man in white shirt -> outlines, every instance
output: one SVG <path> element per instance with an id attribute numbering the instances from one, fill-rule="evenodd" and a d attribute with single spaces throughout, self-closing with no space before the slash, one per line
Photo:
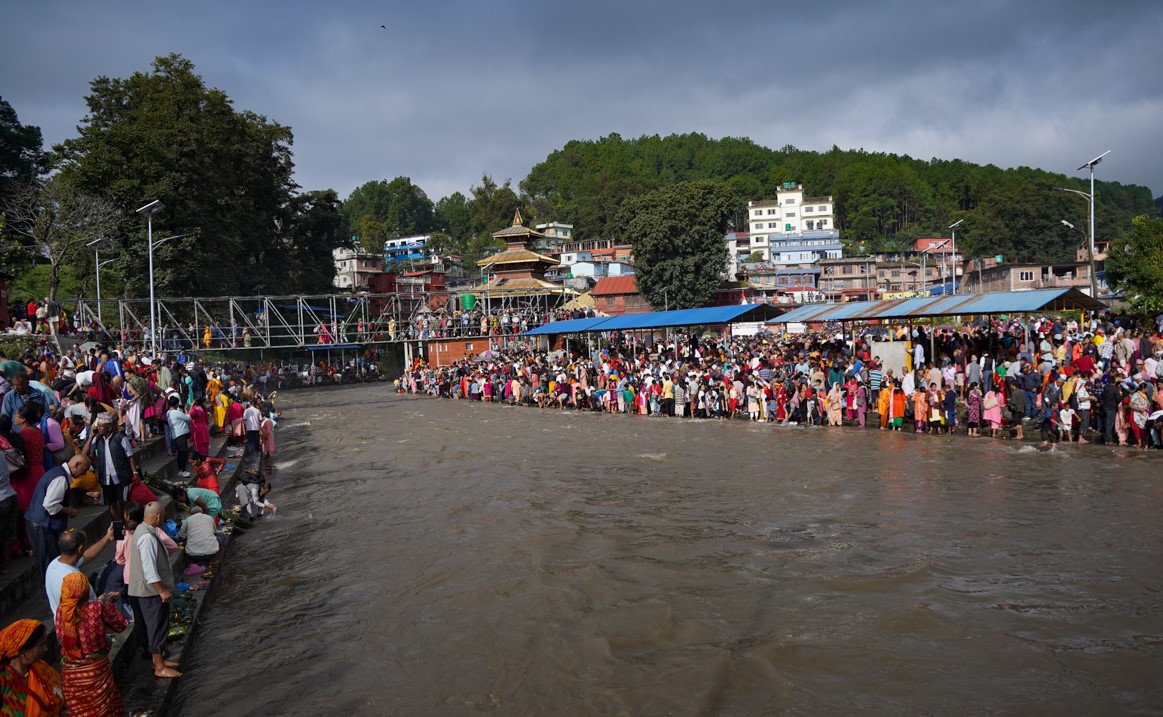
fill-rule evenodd
<path id="1" fill-rule="evenodd" d="M 247 439 L 247 450 L 254 453 L 260 453 L 260 444 L 259 442 L 262 417 L 260 410 L 256 407 L 254 400 L 251 400 L 243 414 L 243 418 Z"/>
<path id="2" fill-rule="evenodd" d="M 104 536 L 91 547 L 86 546 L 87 536 L 82 529 L 66 529 L 61 535 L 58 541 L 60 556 L 50 562 L 45 573 L 45 589 L 52 614 L 55 616 L 59 602 L 63 581 L 68 574 L 75 572 L 82 572 L 80 568 L 96 559 L 113 539 L 113 527 L 111 522 Z M 95 600 L 96 596 L 90 587 L 90 598 Z"/>

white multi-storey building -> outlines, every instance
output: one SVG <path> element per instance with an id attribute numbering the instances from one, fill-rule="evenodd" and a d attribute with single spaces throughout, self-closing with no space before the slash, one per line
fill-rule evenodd
<path id="1" fill-rule="evenodd" d="M 372 275 L 383 273 L 383 255 L 363 251 L 358 245 L 349 247 L 338 247 L 333 249 L 333 260 L 335 268 L 335 276 L 332 283 L 338 290 L 356 292 L 369 290 Z"/>
<path id="2" fill-rule="evenodd" d="M 801 185 L 795 182 L 787 182 L 777 190 L 777 199 L 748 202 L 750 249 L 763 254 L 765 261 L 783 265 L 809 264 L 823 258 L 841 258 L 842 248 L 834 217 L 834 205 L 832 196 L 805 197 Z"/>

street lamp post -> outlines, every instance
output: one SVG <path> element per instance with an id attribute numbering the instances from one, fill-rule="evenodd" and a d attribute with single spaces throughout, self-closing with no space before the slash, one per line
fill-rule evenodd
<path id="1" fill-rule="evenodd" d="M 956 259 L 956 239 L 955 230 L 965 219 L 961 219 L 948 227 L 952 232 L 952 241 L 950 263 L 952 271 L 952 277 L 953 287 L 952 291 L 953 295 L 957 295 L 957 284 Z"/>
<path id="2" fill-rule="evenodd" d="M 1112 150 L 1108 150 L 1102 154 L 1077 168 L 1077 170 L 1089 169 L 1090 179 L 1090 193 L 1075 189 L 1060 187 L 1054 187 L 1054 191 L 1064 191 L 1076 194 L 1087 199 L 1089 206 L 1089 231 L 1088 242 L 1089 262 L 1091 278 L 1091 292 L 1092 298 L 1097 298 L 1097 281 L 1094 256 L 1095 252 L 1095 203 L 1094 168 Z"/>
<path id="3" fill-rule="evenodd" d="M 161 201 L 155 199 L 134 211 L 147 219 L 148 263 L 150 318 L 150 339 L 151 353 L 156 357 L 156 334 L 153 261 L 152 216 L 165 208 Z"/>
<path id="4" fill-rule="evenodd" d="M 1097 299 L 1097 286 L 1096 269 L 1094 256 L 1093 243 L 1087 235 L 1085 231 L 1077 227 L 1073 224 L 1065 220 L 1060 220 L 1062 224 L 1082 234 L 1088 250 L 1089 267 L 1091 291 L 1091 296 Z"/>

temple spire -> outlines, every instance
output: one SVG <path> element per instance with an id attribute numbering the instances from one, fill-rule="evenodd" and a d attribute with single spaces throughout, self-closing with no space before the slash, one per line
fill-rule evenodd
<path id="1" fill-rule="evenodd" d="M 515 212 L 512 224 L 513 227 L 523 226 L 523 219 L 519 209 L 519 207 Z"/>

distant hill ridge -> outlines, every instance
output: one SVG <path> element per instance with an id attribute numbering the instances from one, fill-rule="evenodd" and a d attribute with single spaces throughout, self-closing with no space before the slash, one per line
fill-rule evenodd
<path id="1" fill-rule="evenodd" d="M 1087 200 L 1052 187 L 1066 187 L 1089 191 L 1089 184 L 1067 175 L 1026 167 L 1007 169 L 952 159 L 919 160 L 905 155 L 833 148 L 824 152 L 801 150 L 789 145 L 775 151 L 744 138 L 713 139 L 699 133 L 665 136 L 651 135 L 627 140 L 615 133 L 592 141 L 573 140 L 535 166 L 520 184 L 541 221 L 558 221 L 573 224 L 576 239 L 621 235 L 614 218 L 625 199 L 685 180 L 712 180 L 726 184 L 740 201 L 736 225 L 746 230 L 746 201 L 775 197 L 775 189 L 786 181 L 799 181 L 807 194 L 835 196 L 836 222 L 849 253 L 899 249 L 915 237 L 947 235 L 947 227 L 959 219 L 967 220 L 958 229 L 958 247 L 972 256 L 1001 254 L 1018 261 L 1068 261 L 1084 237 L 1061 223 L 1066 219 L 1082 230 L 1087 226 Z M 1134 215 L 1163 213 L 1163 198 L 1153 199 L 1148 187 L 1097 181 L 1096 234 L 1099 241 L 1114 239 L 1129 227 Z"/>

